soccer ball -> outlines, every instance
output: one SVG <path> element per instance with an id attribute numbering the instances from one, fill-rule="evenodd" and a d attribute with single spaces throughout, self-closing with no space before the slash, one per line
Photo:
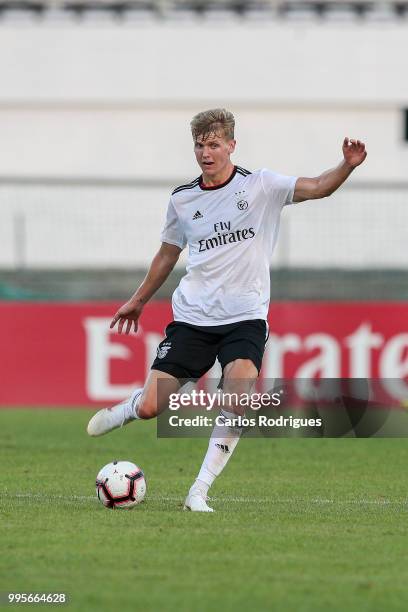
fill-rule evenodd
<path id="1" fill-rule="evenodd" d="M 102 468 L 99 472 L 96 478 L 96 493 L 98 498 L 105 507 L 113 509 L 118 508 L 130 509 L 140 503 L 144 499 L 146 491 L 146 483 L 143 471 L 133 463 L 128 461 L 113 461 Z"/>

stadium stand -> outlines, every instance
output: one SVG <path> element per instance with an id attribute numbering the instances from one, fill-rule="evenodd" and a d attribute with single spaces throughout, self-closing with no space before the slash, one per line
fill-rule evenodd
<path id="1" fill-rule="evenodd" d="M 28 12 L 46 18 L 48 14 L 57 11 L 68 14 L 72 13 L 81 18 L 90 12 L 94 16 L 99 13 L 109 13 L 126 18 L 127 14 L 140 11 L 142 13 L 150 12 L 161 18 L 173 13 L 210 13 L 214 12 L 219 15 L 234 13 L 239 15 L 256 14 L 297 19 L 319 17 L 339 20 L 356 18 L 385 19 L 404 17 L 408 11 L 408 2 L 391 0 L 252 0 L 67 0 L 0 0 L 0 16 L 4 17 L 10 13 L 14 15 L 24 12 Z"/>

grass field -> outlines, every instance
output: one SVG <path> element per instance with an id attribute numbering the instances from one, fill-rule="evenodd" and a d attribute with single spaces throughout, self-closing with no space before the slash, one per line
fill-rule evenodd
<path id="1" fill-rule="evenodd" d="M 156 440 L 155 422 L 136 423 L 97 440 L 86 437 L 85 427 L 91 412 L 83 410 L 0 410 L 1 485 L 0 522 L 0 592 L 66 592 L 70 599 L 67 609 L 74 611 L 264 611 L 400 611 L 408 609 L 408 570 L 407 439 L 243 439 L 229 465 L 212 490 L 214 515 L 181 512 L 184 496 L 199 467 L 208 442 L 203 439 Z M 94 478 L 100 467 L 115 458 L 133 460 L 144 469 L 149 483 L 146 502 L 131 512 L 105 510 L 95 497 Z"/>

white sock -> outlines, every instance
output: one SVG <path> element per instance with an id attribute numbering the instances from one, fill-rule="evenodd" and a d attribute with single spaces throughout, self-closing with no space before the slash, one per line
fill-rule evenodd
<path id="1" fill-rule="evenodd" d="M 135 390 L 125 403 L 125 410 L 126 418 L 133 419 L 139 419 L 137 411 L 140 401 L 143 389 L 143 387 Z"/>
<path id="2" fill-rule="evenodd" d="M 209 488 L 225 467 L 235 448 L 238 443 L 242 432 L 242 428 L 226 426 L 227 425 L 215 425 L 211 435 L 207 452 L 196 480 L 193 486 L 197 486 L 206 496 Z M 229 419 L 236 418 L 236 414 L 222 410 L 220 414 Z"/>
<path id="3" fill-rule="evenodd" d="M 198 488 L 201 494 L 205 497 L 207 497 L 207 494 L 209 489 L 209 485 L 197 478 L 192 486 L 190 490 L 193 489 Z"/>

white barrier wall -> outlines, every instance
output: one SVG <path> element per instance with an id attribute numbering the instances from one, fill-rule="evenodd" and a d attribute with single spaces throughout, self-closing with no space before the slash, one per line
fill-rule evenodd
<path id="1" fill-rule="evenodd" d="M 206 107 L 205 103 L 199 102 L 184 109 L 151 110 L 142 108 L 132 110 L 70 109 L 42 109 L 2 110 L 0 104 L 0 176 L 35 176 L 141 178 L 163 179 L 178 184 L 194 178 L 200 173 L 193 156 L 189 122 L 195 112 Z M 406 180 L 408 176 L 408 144 L 402 141 L 401 109 L 332 109 L 319 107 L 315 109 L 257 108 L 248 109 L 232 103 L 227 105 L 235 112 L 237 124 L 236 134 L 238 145 L 234 158 L 238 164 L 251 169 L 266 166 L 287 174 L 314 175 L 338 163 L 341 158 L 341 144 L 344 136 L 358 137 L 366 141 L 369 153 L 369 160 L 356 174 L 354 180 Z M 220 98 L 212 102 L 220 105 L 225 101 Z"/>
<path id="2" fill-rule="evenodd" d="M 196 172 L 192 159 L 188 123 L 194 113 L 206 107 L 224 104 L 236 113 L 240 163 L 252 167 L 268 165 L 289 173 L 315 173 L 337 161 L 342 137 L 346 134 L 366 139 L 370 153 L 370 161 L 359 173 L 359 178 L 398 180 L 407 179 L 408 143 L 403 143 L 402 108 L 408 106 L 408 21 L 385 23 L 291 23 L 286 21 L 257 23 L 233 20 L 201 25 L 180 22 L 118 26 L 43 22 L 39 25 L 20 27 L 4 24 L 0 26 L 0 132 L 3 138 L 0 153 L 0 175 L 70 175 L 164 177 L 183 180 Z"/>
<path id="3" fill-rule="evenodd" d="M 390 105 L 406 103 L 408 93 L 408 83 L 403 77 L 407 66 L 407 22 L 401 19 L 386 23 L 359 22 L 351 23 L 337 23 L 322 21 L 295 24 L 286 20 L 257 22 L 224 18 L 217 22 L 185 23 L 173 20 L 154 24 L 108 25 L 48 23 L 24 27 L 1 26 L 0 66 L 3 82 L 0 96 L 3 101 L 20 100 L 71 102 L 166 102 L 175 105 L 198 102 L 212 104 L 217 97 L 228 102 L 253 103 L 342 104 L 358 106 L 383 104 Z"/>
<path id="4" fill-rule="evenodd" d="M 236 115 L 238 147 L 234 160 L 249 169 L 266 166 L 283 173 L 313 176 L 340 161 L 343 135 L 365 139 L 369 153 L 367 163 L 351 178 L 351 186 L 361 181 L 402 183 L 408 179 L 408 143 L 403 140 L 403 108 L 408 107 L 408 21 L 383 23 L 356 23 L 267 21 L 258 23 L 234 19 L 212 23 L 154 22 L 124 25 L 43 21 L 19 26 L 5 21 L 0 26 L 0 182 L 14 177 L 16 185 L 0 189 L 0 266 L 13 266 L 22 258 L 27 266 L 64 266 L 147 265 L 156 246 L 170 187 L 198 176 L 188 124 L 195 112 L 213 106 L 228 106 Z M 392 193 L 350 189 L 334 197 L 336 231 L 342 231 L 336 249 L 326 230 L 332 221 L 325 203 L 313 204 L 313 210 L 287 211 L 277 257 L 282 265 L 408 266 L 403 229 L 406 225 L 407 190 Z M 92 178 L 151 180 L 153 188 L 112 189 L 48 188 L 45 182 L 63 177 L 70 179 Z M 21 177 L 45 180 L 43 187 L 17 187 Z M 367 222 L 378 243 L 368 244 Z M 139 229 L 136 242 L 132 227 Z"/>

